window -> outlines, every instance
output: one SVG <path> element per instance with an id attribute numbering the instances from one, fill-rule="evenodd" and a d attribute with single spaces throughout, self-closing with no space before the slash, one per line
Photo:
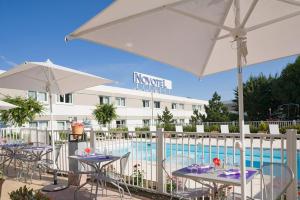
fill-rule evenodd
<path id="1" fill-rule="evenodd" d="M 148 100 L 143 100 L 143 107 L 146 108 L 150 107 L 150 101 Z"/>
<path id="2" fill-rule="evenodd" d="M 154 108 L 160 108 L 160 102 L 158 101 L 154 101 Z"/>
<path id="3" fill-rule="evenodd" d="M 176 109 L 177 105 L 176 103 L 172 103 L 172 109 Z"/>
<path id="4" fill-rule="evenodd" d="M 37 100 L 40 101 L 46 102 L 47 100 L 47 93 L 43 92 L 38 92 L 37 96 Z"/>
<path id="5" fill-rule="evenodd" d="M 38 127 L 39 129 L 43 129 L 44 130 L 48 128 L 48 122 L 46 121 L 39 121 L 38 123 Z"/>
<path id="6" fill-rule="evenodd" d="M 180 119 L 179 122 L 182 126 L 185 122 L 185 120 L 184 119 Z"/>
<path id="7" fill-rule="evenodd" d="M 99 96 L 100 104 L 101 105 L 105 104 L 109 104 L 110 102 L 110 98 L 107 96 Z"/>
<path id="8" fill-rule="evenodd" d="M 180 104 L 178 105 L 179 109 L 183 110 L 184 108 L 184 104 Z"/>
<path id="9" fill-rule="evenodd" d="M 28 97 L 38 101 L 45 102 L 47 101 L 47 94 L 48 93 L 44 92 L 28 91 Z"/>
<path id="10" fill-rule="evenodd" d="M 144 119 L 143 122 L 143 126 L 148 127 L 150 124 L 150 119 Z"/>
<path id="11" fill-rule="evenodd" d="M 65 121 L 57 121 L 57 130 L 66 130 L 67 128 L 68 123 Z"/>
<path id="12" fill-rule="evenodd" d="M 125 98 L 117 97 L 116 98 L 116 104 L 117 106 L 121 106 L 124 107 L 125 105 Z"/>
<path id="13" fill-rule="evenodd" d="M 70 93 L 63 95 L 58 95 L 57 102 L 60 103 L 65 103 L 69 104 L 73 103 L 72 96 L 72 94 Z"/>
<path id="14" fill-rule="evenodd" d="M 37 122 L 30 122 L 29 125 L 30 128 L 37 128 L 38 124 Z"/>
<path id="15" fill-rule="evenodd" d="M 201 105 L 192 105 L 192 109 L 195 110 L 201 111 L 202 107 Z"/>
<path id="16" fill-rule="evenodd" d="M 28 97 L 33 99 L 36 100 L 37 100 L 37 92 L 35 91 L 28 91 Z"/>
<path id="17" fill-rule="evenodd" d="M 117 120 L 116 123 L 117 128 L 124 127 L 126 125 L 126 121 L 124 120 Z"/>
<path id="18" fill-rule="evenodd" d="M 155 119 L 154 121 L 154 125 L 159 125 L 160 123 L 158 119 Z"/>

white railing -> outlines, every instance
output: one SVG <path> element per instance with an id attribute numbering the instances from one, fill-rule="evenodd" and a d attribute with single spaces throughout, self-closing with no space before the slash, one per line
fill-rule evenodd
<path id="1" fill-rule="evenodd" d="M 120 132 L 116 131 L 106 131 L 108 132 L 90 130 L 88 134 L 86 145 L 95 149 L 95 151 L 121 155 L 131 151 L 127 168 L 125 172 L 126 182 L 132 186 L 152 191 L 167 193 L 171 193 L 173 181 L 167 180 L 161 168 L 161 161 L 165 159 L 170 172 L 178 167 L 178 156 L 186 156 L 192 158 L 194 163 L 211 163 L 214 157 L 218 157 L 224 162 L 239 163 L 239 150 L 235 147 L 235 143 L 239 140 L 239 133 L 224 134 L 216 133 L 159 132 L 144 131 L 140 132 L 136 131 L 132 132 L 124 131 Z M 275 135 L 265 134 L 245 134 L 246 159 L 246 163 L 248 167 L 260 168 L 263 163 L 275 162 L 278 163 L 288 163 L 294 171 L 296 179 L 293 186 L 297 185 L 298 179 L 298 174 L 297 163 L 300 162 L 298 151 L 288 151 L 288 147 L 294 144 L 300 150 L 300 135 L 295 136 L 296 139 L 290 139 L 291 135 L 295 135 L 295 133 L 291 134 L 286 134 Z M 33 129 L 26 129 L 1 129 L 0 134 L 2 139 L 12 140 L 21 139 L 31 141 L 35 140 L 42 141 L 42 138 L 47 143 L 52 140 L 49 139 L 50 131 Z M 60 141 L 62 147 L 58 161 L 59 169 L 65 172 L 69 172 L 69 154 L 68 131 L 60 131 L 54 130 L 55 142 Z M 260 176 L 247 186 L 248 195 L 253 196 L 262 190 Z M 188 187 L 195 187 L 200 185 L 192 181 L 188 181 Z M 119 171 L 119 165 L 116 163 L 111 166 L 112 170 Z M 240 188 L 233 188 L 238 192 Z M 290 162 L 292 157 L 295 162 Z"/>

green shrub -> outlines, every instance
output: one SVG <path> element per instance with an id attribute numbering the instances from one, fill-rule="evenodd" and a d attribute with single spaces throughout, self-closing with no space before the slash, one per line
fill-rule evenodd
<path id="1" fill-rule="evenodd" d="M 268 124 L 262 121 L 261 121 L 259 125 L 258 130 L 262 132 L 267 132 L 268 130 Z"/>
<path id="2" fill-rule="evenodd" d="M 134 129 L 137 131 L 149 131 L 150 130 L 149 127 L 138 127 Z"/>
<path id="3" fill-rule="evenodd" d="M 300 134 L 300 125 L 291 125 L 293 126 L 284 127 L 280 128 L 280 133 L 281 133 L 285 134 L 288 128 L 289 129 L 296 129 L 297 130 L 297 134 Z"/>
<path id="4" fill-rule="evenodd" d="M 196 132 L 196 126 L 194 125 L 185 125 L 187 126 L 183 126 L 183 132 Z"/>
<path id="5" fill-rule="evenodd" d="M 20 188 L 10 193 L 9 194 L 11 200 L 43 200 L 50 200 L 50 198 L 49 198 L 43 194 L 39 192 L 34 192 L 33 189 L 30 189 L 26 187 L 26 184 L 24 187 L 20 187 Z"/>
<path id="6" fill-rule="evenodd" d="M 64 131 L 60 131 L 59 134 L 60 141 L 61 140 L 68 140 L 68 133 Z"/>
<path id="7" fill-rule="evenodd" d="M 220 132 L 220 126 L 215 124 L 216 125 L 210 125 L 209 128 L 209 132 Z"/>
<path id="8" fill-rule="evenodd" d="M 175 131 L 175 125 L 173 124 L 166 124 L 161 128 L 164 128 L 164 131 Z"/>
<path id="9" fill-rule="evenodd" d="M 239 133 L 239 127 L 234 125 L 229 125 L 229 132 L 232 133 Z"/>
<path id="10" fill-rule="evenodd" d="M 250 133 L 258 133 L 259 129 L 256 127 L 252 125 L 250 125 Z"/>

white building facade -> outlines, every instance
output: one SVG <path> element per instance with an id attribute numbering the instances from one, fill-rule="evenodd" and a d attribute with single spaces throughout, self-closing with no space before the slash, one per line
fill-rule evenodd
<path id="1" fill-rule="evenodd" d="M 53 100 L 54 127 L 56 129 L 68 129 L 71 121 L 74 120 L 86 122 L 95 128 L 99 127 L 92 114 L 97 104 L 101 104 L 108 103 L 113 104 L 116 108 L 118 118 L 112 122 L 111 127 L 129 126 L 142 127 L 157 123 L 157 116 L 162 114 L 162 113 L 166 106 L 172 113 L 177 124 L 188 124 L 194 109 L 197 109 L 204 114 L 204 105 L 208 103 L 207 101 L 158 93 L 154 93 L 131 89 L 108 86 L 97 86 L 71 94 L 59 95 L 52 95 Z M 45 110 L 43 114 L 36 117 L 35 121 L 29 124 L 31 127 L 48 128 L 50 116 L 48 111 L 49 107 L 49 96 L 46 92 L 32 91 L 25 91 L 5 89 L 1 88 L 0 93 L 3 95 L 30 97 L 42 102 L 45 106 Z"/>

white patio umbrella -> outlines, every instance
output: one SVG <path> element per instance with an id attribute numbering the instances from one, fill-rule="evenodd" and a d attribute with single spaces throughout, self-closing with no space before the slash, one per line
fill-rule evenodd
<path id="1" fill-rule="evenodd" d="M 14 108 L 18 107 L 17 106 L 6 102 L 1 100 L 0 101 L 0 110 L 8 110 Z"/>
<path id="2" fill-rule="evenodd" d="M 51 135 L 51 142 L 53 150 L 52 153 L 52 159 L 55 163 L 55 143 L 53 131 L 53 125 L 52 94 L 62 94 L 71 93 L 80 90 L 95 86 L 112 82 L 112 81 L 107 79 L 86 73 L 54 64 L 48 59 L 46 62 L 26 62 L 15 67 L 7 71 L 0 75 L 0 87 L 5 88 L 23 90 L 27 90 L 42 91 L 47 92 L 49 96 L 50 125 Z M 54 185 L 58 184 L 55 181 Z"/>
<path id="3" fill-rule="evenodd" d="M 239 122 L 242 146 L 241 161 L 241 169 L 243 176 L 241 180 L 243 199 L 245 199 L 245 178 L 244 139 L 243 127 L 244 121 L 242 75 L 242 65 L 262 62 L 288 56 L 299 54 L 300 50 L 299 40 L 300 32 L 300 0 L 294 0 L 192 0 L 118 0 L 65 38 L 68 40 L 78 38 L 94 42 L 127 51 L 171 65 L 193 73 L 199 77 L 231 69 L 237 67 L 238 71 L 239 115 Z"/>

